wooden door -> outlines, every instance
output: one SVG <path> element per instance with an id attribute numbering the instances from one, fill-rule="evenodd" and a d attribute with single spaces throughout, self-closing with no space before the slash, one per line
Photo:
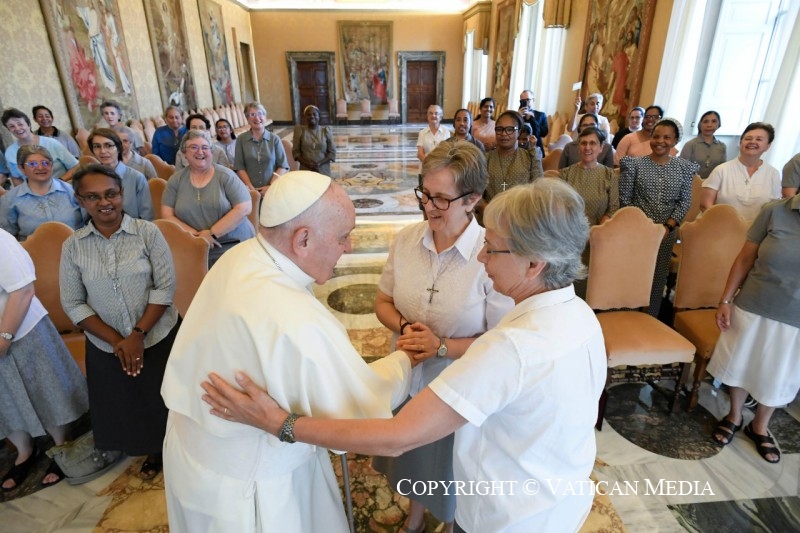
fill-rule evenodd
<path id="1" fill-rule="evenodd" d="M 299 95 L 299 109 L 300 119 L 302 122 L 302 111 L 308 105 L 314 105 L 320 109 L 320 124 L 331 124 L 330 109 L 330 101 L 328 77 L 328 67 L 326 61 L 297 61 L 297 72 L 298 78 L 297 83 Z"/>
<path id="2" fill-rule="evenodd" d="M 436 99 L 437 90 L 436 81 L 437 61 L 408 61 L 406 66 L 407 86 L 406 90 L 407 106 L 407 122 L 416 122 L 427 123 L 427 108 L 431 105 L 437 104 Z"/>

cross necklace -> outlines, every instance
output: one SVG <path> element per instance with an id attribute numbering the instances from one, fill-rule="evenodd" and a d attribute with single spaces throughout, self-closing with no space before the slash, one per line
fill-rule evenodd
<path id="1" fill-rule="evenodd" d="M 108 265 L 109 262 L 108 257 L 108 249 L 106 246 L 106 253 L 102 248 L 95 239 L 94 244 L 106 272 L 111 279 L 112 283 L 112 287 L 115 297 L 117 295 L 119 288 L 118 266 L 119 262 L 118 252 L 114 241 L 110 239 L 107 239 L 113 253 L 114 270 L 113 275 Z"/>
<path id="2" fill-rule="evenodd" d="M 431 305 L 434 295 L 440 291 L 435 288 L 437 282 L 442 273 L 453 263 L 458 253 L 456 249 L 455 253 L 451 253 L 451 256 L 447 262 L 443 264 L 440 264 L 433 278 L 432 284 L 430 288 L 426 288 L 430 295 L 428 302 Z M 430 265 L 432 273 L 433 271 L 433 258 L 429 254 Z M 453 251 L 453 248 L 449 249 Z"/>

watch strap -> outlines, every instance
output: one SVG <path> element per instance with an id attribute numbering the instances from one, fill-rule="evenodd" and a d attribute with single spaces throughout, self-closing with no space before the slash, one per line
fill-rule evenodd
<path id="1" fill-rule="evenodd" d="M 291 443 L 295 443 L 295 438 L 293 432 L 294 427 L 296 420 L 302 416 L 291 412 L 282 424 L 278 437 L 281 442 Z"/>

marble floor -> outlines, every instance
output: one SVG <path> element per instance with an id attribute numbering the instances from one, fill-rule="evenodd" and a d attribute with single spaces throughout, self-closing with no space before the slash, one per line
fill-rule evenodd
<path id="1" fill-rule="evenodd" d="M 727 411 L 728 395 L 709 381 L 702 383 L 699 407 L 692 412 L 667 413 L 667 397 L 648 384 L 620 384 L 610 388 L 604 427 L 597 432 L 597 456 L 593 477 L 596 494 L 592 513 L 583 532 L 691 532 L 742 531 L 775 532 L 800 531 L 800 404 L 797 400 L 775 414 L 771 428 L 783 453 L 781 462 L 771 466 L 756 453 L 753 443 L 740 432 L 724 449 L 714 444 L 708 437 L 717 420 Z M 324 285 L 315 287 L 315 294 L 347 328 L 356 349 L 369 361 L 389 353 L 390 336 L 372 313 L 372 303 L 389 246 L 397 232 L 407 224 L 422 220 L 411 190 L 416 184 L 417 167 L 414 144 L 419 126 L 335 127 L 338 157 L 332 172 L 359 204 L 357 227 L 353 234 L 354 252 L 343 257 L 337 266 L 334 278 Z M 83 486 L 60 485 L 0 504 L 0 532 L 76 532 L 166 531 L 162 476 L 147 484 L 135 475 L 142 458 L 128 458 L 101 477 Z M 408 501 L 391 491 L 382 478 L 370 469 L 368 457 L 348 456 L 358 531 L 395 531 L 404 518 Z M 291 139 L 291 128 L 279 128 L 277 134 Z M 428 516 L 428 531 L 442 527 Z M 674 385 L 668 382 L 659 386 L 668 389 Z M 747 412 L 745 423 L 753 416 Z"/>

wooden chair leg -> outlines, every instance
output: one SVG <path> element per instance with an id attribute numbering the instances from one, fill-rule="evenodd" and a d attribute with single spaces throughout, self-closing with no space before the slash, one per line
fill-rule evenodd
<path id="1" fill-rule="evenodd" d="M 691 363 L 682 363 L 681 368 L 682 369 L 680 378 L 676 383 L 674 393 L 671 401 L 670 408 L 670 414 L 676 411 L 679 403 L 679 399 L 680 393 L 684 383 L 688 380 L 688 378 L 691 366 Z"/>
<path id="2" fill-rule="evenodd" d="M 706 374 L 706 369 L 709 359 L 697 356 L 695 358 L 695 368 L 692 386 L 687 407 L 687 412 L 690 412 L 697 406 L 699 397 L 699 391 L 700 385 Z"/>

